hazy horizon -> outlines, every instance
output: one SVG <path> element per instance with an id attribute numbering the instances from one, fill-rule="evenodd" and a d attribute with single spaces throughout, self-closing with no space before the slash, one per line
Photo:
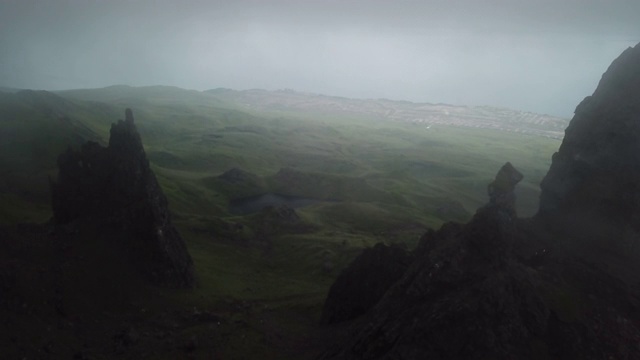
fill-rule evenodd
<path id="1" fill-rule="evenodd" d="M 383 98 L 416 102 L 462 105 L 486 105 L 570 117 L 576 105 L 594 90 L 603 72 L 622 51 L 640 41 L 636 14 L 640 13 L 640 2 L 628 0 L 611 1 L 567 0 L 562 2 L 522 0 L 461 1 L 318 1 L 306 0 L 250 1 L 154 1 L 4 0 L 0 8 L 0 86 L 50 90 L 98 88 L 119 84 L 134 86 L 164 85 L 197 90 L 221 88 L 277 90 L 281 89 L 352 98 Z"/>

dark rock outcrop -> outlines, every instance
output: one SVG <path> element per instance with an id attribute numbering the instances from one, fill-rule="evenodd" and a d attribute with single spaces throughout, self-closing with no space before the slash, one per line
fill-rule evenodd
<path id="1" fill-rule="evenodd" d="M 415 259 L 401 277 L 375 307 L 364 325 L 346 345 L 333 353 L 328 353 L 325 358 L 350 359 L 465 359 L 469 358 L 492 359 L 528 358 L 537 340 L 541 341 L 546 333 L 546 321 L 550 313 L 535 290 L 535 281 L 525 266 L 516 262 L 510 251 L 516 227 L 509 207 L 488 204 L 477 212 L 468 225 L 447 224 L 437 231 L 427 232 L 415 252 Z M 384 271 L 384 264 L 379 271 Z"/>
<path id="2" fill-rule="evenodd" d="M 507 162 L 498 172 L 493 182 L 488 185 L 488 193 L 490 201 L 490 204 L 498 206 L 513 214 L 515 217 L 516 213 L 515 203 L 516 199 L 514 191 L 517 184 L 523 179 L 523 175 L 519 171 L 514 168 L 510 162 Z"/>
<path id="3" fill-rule="evenodd" d="M 342 271 L 330 289 L 323 310 L 321 323 L 330 324 L 354 319 L 364 314 L 372 308 L 395 282 L 403 275 L 411 261 L 411 256 L 406 250 L 398 246 L 387 246 L 382 243 L 378 243 L 372 248 L 365 249 L 347 268 Z"/>
<path id="4" fill-rule="evenodd" d="M 465 225 L 450 223 L 425 235 L 413 253 L 414 260 L 398 281 L 393 284 L 361 321 L 353 322 L 348 336 L 322 355 L 324 359 L 640 359 L 640 268 L 627 258 L 633 259 L 640 207 L 640 45 L 623 53 L 604 76 L 596 92 L 579 106 L 560 150 L 554 157 L 552 166 L 542 185 L 541 209 L 535 219 L 518 219 L 515 215 L 513 188 L 523 176 L 508 164 L 502 168 L 489 188 L 489 204 L 479 209 L 471 221 Z M 577 251 L 575 244 L 596 244 L 600 252 Z"/>
<path id="5" fill-rule="evenodd" d="M 573 245 L 590 247 L 598 251 L 606 250 L 621 256 L 639 259 L 640 253 L 640 44 L 623 52 L 607 69 L 593 95 L 584 99 L 576 109 L 575 115 L 566 131 L 563 142 L 558 152 L 554 154 L 551 168 L 541 184 L 540 208 L 538 217 L 558 230 L 566 232 L 569 238 L 574 238 Z"/>
<path id="6" fill-rule="evenodd" d="M 640 315 L 640 298 L 637 290 L 632 291 L 622 282 L 588 263 L 566 254 L 543 259 L 532 266 L 521 259 L 519 246 L 524 242 L 533 247 L 543 243 L 547 234 L 536 233 L 529 223 L 513 218 L 512 207 L 490 203 L 480 209 L 467 225 L 445 224 L 440 230 L 427 232 L 413 254 L 413 261 L 397 281 L 387 286 L 386 292 L 361 321 L 354 322 L 348 337 L 322 355 L 322 359 L 604 359 L 637 359 L 640 351 Z M 384 272 L 385 261 L 377 266 L 377 271 L 359 275 L 358 280 Z M 351 305 L 343 296 L 342 303 L 332 304 L 335 309 Z M 340 289 L 346 293 L 348 287 L 343 284 Z"/>
<path id="7" fill-rule="evenodd" d="M 132 259 L 149 279 L 157 284 L 180 287 L 189 287 L 194 285 L 193 264 L 184 242 L 171 221 L 166 198 L 160 187 L 147 159 L 140 136 L 135 126 L 132 111 L 127 108 L 124 121 L 121 120 L 111 126 L 109 144 L 106 148 L 94 142 L 86 142 L 78 152 L 70 149 L 58 157 L 59 172 L 57 180 L 51 182 L 52 204 L 55 224 L 64 224 L 79 219 L 106 219 L 122 230 L 127 242 L 124 246 Z"/>

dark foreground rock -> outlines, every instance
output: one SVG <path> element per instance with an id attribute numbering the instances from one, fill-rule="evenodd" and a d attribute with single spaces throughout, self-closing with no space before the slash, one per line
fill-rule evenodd
<path id="1" fill-rule="evenodd" d="M 184 242 L 171 221 L 166 198 L 149 166 L 139 133 L 136 128 L 131 110 L 127 109 L 124 120 L 112 125 L 109 144 L 106 148 L 94 142 L 87 142 L 77 151 L 70 149 L 58 158 L 59 173 L 57 180 L 51 182 L 52 202 L 55 223 L 59 225 L 66 224 L 79 219 L 102 219 L 111 223 L 113 227 L 122 230 L 123 249 L 146 277 L 156 284 L 179 287 L 189 287 L 194 285 L 193 264 Z"/>
<path id="2" fill-rule="evenodd" d="M 523 179 L 523 175 L 517 170 L 513 166 L 509 161 L 498 172 L 493 182 L 488 185 L 488 192 L 490 204 L 498 206 L 510 212 L 515 216 L 516 212 L 515 204 L 516 198 L 514 191 L 517 184 Z"/>
<path id="3" fill-rule="evenodd" d="M 540 210 L 534 219 L 516 219 L 513 189 L 522 176 L 509 163 L 503 167 L 488 188 L 489 204 L 481 208 L 467 225 L 447 224 L 437 231 L 426 233 L 414 254 L 414 260 L 398 281 L 391 285 L 379 302 L 360 320 L 352 323 L 351 333 L 324 354 L 323 359 L 640 359 L 640 227 L 640 44 L 626 50 L 607 70 L 594 94 L 579 105 L 558 153 L 554 154 L 551 168 L 542 183 Z"/>
<path id="4" fill-rule="evenodd" d="M 523 176 L 507 163 L 488 187 L 489 204 L 481 208 L 467 225 L 448 224 L 425 235 L 414 253 L 414 260 L 398 281 L 391 285 L 379 302 L 360 320 L 352 324 L 351 333 L 323 355 L 324 359 L 640 359 L 640 253 L 640 44 L 623 52 L 603 76 L 597 90 L 579 105 L 560 149 L 554 156 L 551 168 L 541 185 L 542 191 L 539 214 L 533 219 L 521 220 L 516 218 L 513 188 Z"/>
<path id="5" fill-rule="evenodd" d="M 372 248 L 365 249 L 338 277 L 329 291 L 323 310 L 321 322 L 325 325 L 354 319 L 364 314 L 372 308 L 395 282 L 404 274 L 411 260 L 410 254 L 404 249 L 398 246 L 387 246 L 379 242 Z"/>
<path id="6" fill-rule="evenodd" d="M 350 335 L 324 354 L 321 359 L 621 359 L 637 359 L 640 355 L 640 297 L 637 286 L 632 287 L 597 267 L 558 248 L 551 251 L 551 255 L 532 261 L 538 254 L 534 249 L 549 245 L 548 233 L 538 231 L 531 221 L 522 221 L 514 218 L 510 207 L 490 203 L 478 211 L 468 225 L 447 224 L 437 231 L 430 231 L 422 239 L 408 268 L 361 320 L 353 323 Z M 383 262 L 376 272 L 359 276 L 360 280 L 380 273 L 389 263 Z M 351 306 L 347 298 L 341 306 Z M 340 308 L 340 304 L 332 304 L 332 308 Z"/>
<path id="7" fill-rule="evenodd" d="M 538 218 L 558 231 L 565 232 L 572 246 L 582 248 L 588 247 L 597 252 L 613 252 L 616 256 L 640 260 L 640 44 L 626 50 L 610 65 L 592 96 L 586 97 L 577 108 L 558 152 L 554 154 L 551 168 L 541 184 L 540 208 Z"/>
<path id="8" fill-rule="evenodd" d="M 428 234 L 422 241 L 428 244 L 424 249 L 432 248 L 418 256 L 401 279 L 393 286 L 376 307 L 366 323 L 344 348 L 325 358 L 366 359 L 485 359 L 526 358 L 532 349 L 535 339 L 544 337 L 546 321 L 549 311 L 534 290 L 534 283 L 525 268 L 513 262 L 505 253 L 513 226 L 508 217 L 495 207 L 487 207 L 479 212 L 465 228 L 446 227 L 439 231 Z M 489 244 L 502 246 L 490 248 Z"/>

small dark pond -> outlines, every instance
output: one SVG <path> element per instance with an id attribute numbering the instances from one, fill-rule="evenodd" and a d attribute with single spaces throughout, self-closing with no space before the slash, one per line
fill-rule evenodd
<path id="1" fill-rule="evenodd" d="M 229 211 L 234 214 L 243 215 L 258 212 L 269 206 L 275 206 L 286 205 L 292 208 L 300 208 L 322 202 L 322 200 L 292 196 L 288 196 L 271 193 L 231 200 L 229 204 Z"/>

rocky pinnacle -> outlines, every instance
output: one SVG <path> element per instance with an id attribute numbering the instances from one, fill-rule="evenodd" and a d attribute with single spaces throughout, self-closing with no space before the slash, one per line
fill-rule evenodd
<path id="1" fill-rule="evenodd" d="M 121 238 L 126 239 L 124 246 L 134 262 L 144 275 L 157 284 L 175 287 L 189 287 L 194 284 L 193 263 L 183 240 L 171 221 L 167 200 L 148 162 L 140 136 L 135 125 L 132 110 L 126 109 L 125 121 L 121 120 L 111 126 L 109 144 L 106 148 L 94 142 L 87 142 L 78 151 L 70 149 L 58 157 L 59 174 L 56 181 L 51 183 L 54 220 L 58 225 L 84 219 L 105 220 L 123 232 Z"/>

